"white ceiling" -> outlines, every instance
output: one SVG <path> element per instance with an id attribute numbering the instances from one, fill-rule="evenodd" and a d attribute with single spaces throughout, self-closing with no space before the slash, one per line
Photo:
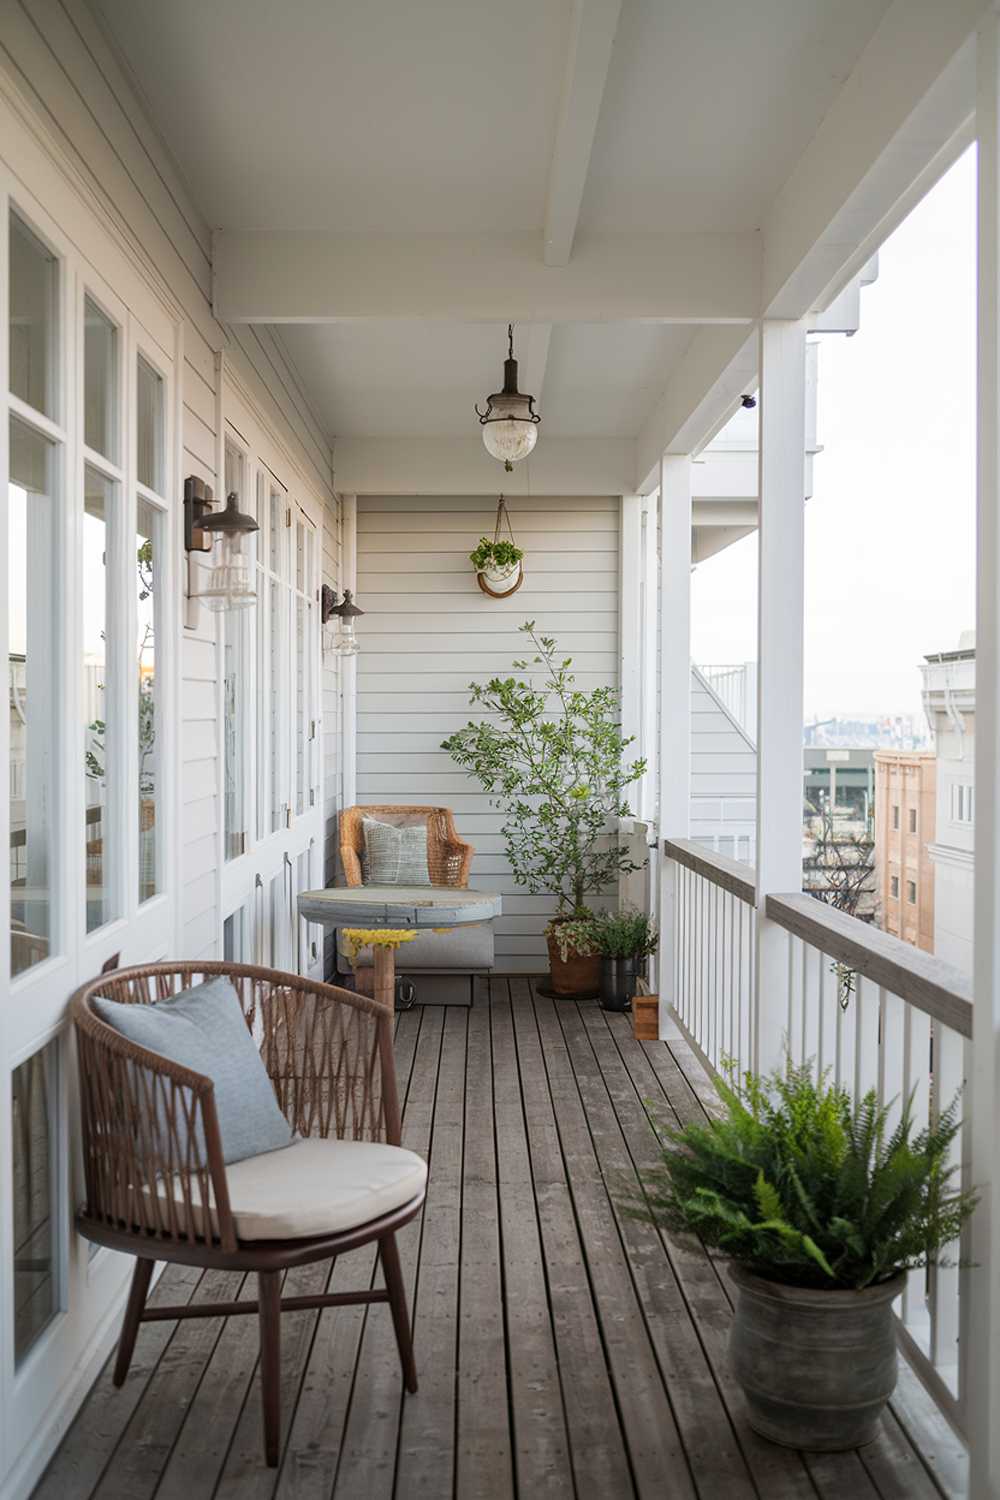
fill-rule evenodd
<path id="1" fill-rule="evenodd" d="M 316 412 L 331 436 L 468 436 L 478 431 L 473 406 L 502 385 L 502 363 L 506 353 L 506 329 L 503 325 L 377 321 L 321 325 L 295 324 L 276 329 L 312 398 Z M 688 325 L 615 324 L 565 324 L 552 328 L 544 384 L 539 390 L 531 375 L 531 328 L 515 330 L 515 352 L 520 358 L 520 388 L 537 396 L 546 436 L 635 437 L 693 334 Z"/>
<path id="2" fill-rule="evenodd" d="M 539 234 L 540 252 L 564 77 L 574 55 L 572 0 L 246 0 L 93 0 L 209 226 L 229 230 L 312 230 L 354 234 Z M 755 230 L 889 6 L 883 0 L 623 0 L 580 202 L 578 235 Z M 330 436 L 466 435 L 475 430 L 472 404 L 500 385 L 505 330 L 502 325 L 371 321 L 281 326 L 280 335 Z M 635 437 L 697 330 L 689 327 L 594 322 L 553 327 L 540 397 L 544 435 Z"/>

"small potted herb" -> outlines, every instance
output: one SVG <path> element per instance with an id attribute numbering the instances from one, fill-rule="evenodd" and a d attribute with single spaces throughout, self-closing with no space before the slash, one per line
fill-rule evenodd
<path id="1" fill-rule="evenodd" d="M 658 939 L 657 929 L 647 914 L 637 911 L 598 914 L 593 920 L 593 933 L 601 959 L 600 996 L 602 1008 L 611 1011 L 627 1011 L 636 992 L 638 977 L 645 977 L 647 958 L 656 951 Z"/>
<path id="2" fill-rule="evenodd" d="M 961 1127 L 957 1098 L 928 1126 L 915 1131 L 908 1101 L 894 1126 L 873 1089 L 856 1104 L 845 1090 L 790 1063 L 782 1073 L 715 1083 L 726 1110 L 721 1118 L 666 1132 L 662 1164 L 646 1174 L 646 1193 L 632 1211 L 666 1229 L 697 1234 L 706 1246 L 730 1258 L 737 1297 L 729 1351 L 733 1372 L 745 1389 L 750 1423 L 758 1433 L 783 1445 L 814 1451 L 843 1451 L 872 1441 L 898 1376 L 893 1302 L 903 1290 L 908 1270 L 949 1263 L 943 1257 L 976 1206 L 976 1195 L 956 1186 L 952 1148 Z"/>
<path id="3" fill-rule="evenodd" d="M 492 583 L 504 582 L 511 577 L 524 557 L 524 552 L 511 541 L 503 539 L 493 540 L 482 536 L 476 548 L 468 555 L 476 573 L 482 574 Z"/>

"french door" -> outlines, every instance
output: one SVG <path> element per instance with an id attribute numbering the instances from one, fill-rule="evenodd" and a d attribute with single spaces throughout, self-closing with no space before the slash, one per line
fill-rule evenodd
<path id="1" fill-rule="evenodd" d="M 116 276 L 113 246 L 100 275 L 59 223 L 0 163 L 0 526 L 0 575 L 7 585 L 0 613 L 0 653 L 6 660 L 8 710 L 0 716 L 0 759 L 8 765 L 9 789 L 0 800 L 0 837 L 9 849 L 1 893 L 9 915 L 0 950 L 0 1488 L 44 1446 L 48 1424 L 99 1340 L 128 1270 L 124 1258 L 105 1251 L 95 1255 L 73 1230 L 73 1209 L 83 1193 L 76 1149 L 73 1049 L 65 1008 L 69 993 L 117 951 L 125 962 L 159 958 L 176 947 L 177 933 L 176 761 L 179 515 L 173 501 L 177 488 L 175 381 L 179 342 L 178 326 L 152 293 L 135 296 L 135 277 Z M 128 303 L 107 283 L 130 289 Z"/>
<path id="2" fill-rule="evenodd" d="M 260 525 L 253 538 L 257 601 L 255 607 L 222 616 L 223 778 L 222 938 L 224 956 L 322 977 L 322 947 L 317 932 L 297 915 L 297 894 L 321 883 L 322 849 L 319 676 L 320 664 L 319 584 L 323 510 L 261 423 L 228 383 L 224 386 L 226 491 L 235 491 Z"/>

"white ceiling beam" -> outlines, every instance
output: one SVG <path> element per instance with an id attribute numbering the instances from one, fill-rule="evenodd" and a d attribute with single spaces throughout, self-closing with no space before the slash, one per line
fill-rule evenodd
<path id="1" fill-rule="evenodd" d="M 479 434 L 460 438 L 338 438 L 333 445 L 334 485 L 339 492 L 365 494 L 485 495 L 531 496 L 554 495 L 619 495 L 630 493 L 635 448 L 631 439 L 542 437 L 530 458 L 517 463 L 509 475 L 486 451 Z"/>
<path id="2" fill-rule="evenodd" d="M 975 91 L 974 45 L 971 37 L 984 0 L 893 0 L 870 42 L 781 189 L 763 225 L 762 310 L 765 316 L 794 320 L 826 306 L 971 139 Z"/>
<path id="3" fill-rule="evenodd" d="M 549 173 L 543 241 L 543 261 L 550 266 L 565 266 L 571 257 L 588 170 L 621 9 L 621 0 L 573 0 L 569 46 L 564 74 L 553 153 Z"/>
<path id="4" fill-rule="evenodd" d="M 534 396 L 536 409 L 540 412 L 552 332 L 552 323 L 534 323 L 515 331 L 515 352 L 519 361 L 519 389 L 524 393 Z"/>
<path id="5" fill-rule="evenodd" d="M 706 527 L 740 527 L 755 528 L 758 521 L 758 510 L 757 499 L 707 499 L 698 497 L 697 479 L 692 475 L 693 506 L 692 510 L 693 524 Z"/>
<path id="6" fill-rule="evenodd" d="M 743 327 L 704 327 L 695 334 L 661 396 L 646 419 L 635 443 L 636 492 L 647 493 L 658 484 L 659 459 L 664 452 L 698 454 L 735 410 L 741 395 L 753 386 L 756 376 L 756 336 Z"/>
<path id="7" fill-rule="evenodd" d="M 579 236 L 569 265 L 545 266 L 539 257 L 537 235 L 459 236 L 217 231 L 213 240 L 213 302 L 216 316 L 225 323 L 333 322 L 360 319 L 410 318 L 431 320 L 543 323 L 631 320 L 698 322 L 746 322 L 756 317 L 759 300 L 759 237 L 756 233 Z"/>

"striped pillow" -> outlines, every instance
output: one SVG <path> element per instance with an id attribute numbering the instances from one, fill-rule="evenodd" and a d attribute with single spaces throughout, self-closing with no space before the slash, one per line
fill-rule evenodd
<path id="1" fill-rule="evenodd" d="M 407 825 L 398 827 L 372 818 L 363 818 L 366 861 L 365 883 L 375 885 L 430 885 L 427 849 L 427 828 L 425 823 Z"/>

